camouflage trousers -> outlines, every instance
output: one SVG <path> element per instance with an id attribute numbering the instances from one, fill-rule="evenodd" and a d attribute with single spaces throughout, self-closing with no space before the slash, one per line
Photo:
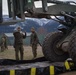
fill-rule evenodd
<path id="1" fill-rule="evenodd" d="M 23 54 L 24 50 L 23 45 L 16 45 L 15 48 L 15 54 L 16 60 L 23 60 Z M 19 56 L 19 52 L 20 54 L 20 59 Z"/>
<path id="2" fill-rule="evenodd" d="M 5 49 L 5 46 L 1 46 L 1 51 L 2 53 Z"/>
<path id="3" fill-rule="evenodd" d="M 34 58 L 37 56 L 37 44 L 33 44 L 35 45 L 32 45 L 32 51 Z"/>

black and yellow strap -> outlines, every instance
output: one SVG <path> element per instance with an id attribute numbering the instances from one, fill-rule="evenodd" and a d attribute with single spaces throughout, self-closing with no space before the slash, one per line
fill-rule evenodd
<path id="1" fill-rule="evenodd" d="M 70 70 L 70 65 L 68 61 L 65 61 L 65 66 L 66 70 Z"/>
<path id="2" fill-rule="evenodd" d="M 50 75 L 55 75 L 55 70 L 54 66 L 50 66 Z"/>
<path id="3" fill-rule="evenodd" d="M 36 75 L 36 68 L 31 68 L 31 75 Z"/>
<path id="4" fill-rule="evenodd" d="M 48 75 L 54 75 L 57 74 L 57 72 L 60 72 L 61 71 L 62 72 L 63 69 L 64 71 L 71 71 L 73 65 L 74 66 L 74 63 L 73 62 L 65 61 L 64 64 L 62 67 L 54 66 L 54 65 L 51 65 L 46 67 L 41 67 L 41 68 L 32 67 L 32 68 L 28 69 L 28 71 L 25 68 L 24 70 L 21 69 L 21 70 L 14 70 L 13 68 L 12 70 L 8 71 L 8 75 L 17 75 L 19 71 L 24 72 L 24 74 L 27 74 L 27 75 L 37 75 L 39 71 L 39 74 L 44 74 L 44 73 L 47 73 Z M 0 75 L 2 75 L 3 73 L 2 74 L 0 73 Z M 61 68 L 62 68 L 62 71 Z M 66 68 L 64 69 L 64 68 Z M 67 69 L 65 70 L 65 69 Z M 57 67 L 57 68 L 56 68 Z"/>
<path id="5" fill-rule="evenodd" d="M 10 75 L 15 75 L 15 70 L 10 70 Z"/>

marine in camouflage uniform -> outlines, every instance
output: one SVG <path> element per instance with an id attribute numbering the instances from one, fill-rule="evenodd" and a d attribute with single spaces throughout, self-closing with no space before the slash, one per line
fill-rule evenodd
<path id="1" fill-rule="evenodd" d="M 18 27 L 16 32 L 13 33 L 14 37 L 14 42 L 15 54 L 16 60 L 19 60 L 19 51 L 20 53 L 20 60 L 23 60 L 23 53 L 24 55 L 23 50 L 24 52 L 23 43 L 23 39 L 26 38 L 26 31 L 24 35 L 22 31 L 21 33 L 21 27 Z"/>
<path id="2" fill-rule="evenodd" d="M 5 38 L 2 37 L 1 40 L 1 51 L 2 53 L 5 49 Z"/>
<path id="3" fill-rule="evenodd" d="M 2 37 L 3 38 L 5 39 L 5 44 L 4 42 L 5 49 L 8 49 L 7 42 L 7 37 L 4 33 Z"/>
<path id="4" fill-rule="evenodd" d="M 35 31 L 34 27 L 32 27 L 31 30 L 32 33 L 30 39 L 30 43 L 31 45 L 34 58 L 37 56 L 37 47 L 38 41 L 39 43 L 38 37 Z"/>

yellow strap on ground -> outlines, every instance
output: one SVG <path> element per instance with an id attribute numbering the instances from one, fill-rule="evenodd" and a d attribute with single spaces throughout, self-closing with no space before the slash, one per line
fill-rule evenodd
<path id="1" fill-rule="evenodd" d="M 55 73 L 54 74 L 55 69 L 54 71 L 54 66 L 50 66 L 50 75 L 54 75 Z"/>
<path id="2" fill-rule="evenodd" d="M 70 70 L 70 66 L 68 62 L 69 61 L 65 61 L 65 64 L 66 70 Z"/>
<path id="3" fill-rule="evenodd" d="M 36 75 L 36 68 L 31 68 L 31 75 Z"/>
<path id="4" fill-rule="evenodd" d="M 15 75 L 15 70 L 10 70 L 10 75 Z"/>

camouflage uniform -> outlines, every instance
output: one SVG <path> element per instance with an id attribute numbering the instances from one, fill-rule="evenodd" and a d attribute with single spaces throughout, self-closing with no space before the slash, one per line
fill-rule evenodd
<path id="1" fill-rule="evenodd" d="M 2 37 L 1 40 L 1 51 L 2 53 L 5 49 L 5 38 Z"/>
<path id="2" fill-rule="evenodd" d="M 15 54 L 16 60 L 19 60 L 19 55 L 18 55 L 20 51 L 20 59 L 23 60 L 23 50 L 24 52 L 23 43 L 23 39 L 26 38 L 26 31 L 24 36 L 24 34 L 17 31 L 18 32 L 14 32 L 13 34 L 15 38 L 14 37 L 14 42 Z"/>
<path id="3" fill-rule="evenodd" d="M 33 32 L 31 35 L 30 43 L 32 47 L 32 50 L 34 58 L 37 56 L 37 47 L 38 41 L 38 37 L 36 33 L 37 32 Z"/>
<path id="4" fill-rule="evenodd" d="M 2 36 L 5 40 L 5 44 L 4 42 L 5 49 L 8 49 L 7 42 L 7 36 L 5 34 Z"/>

